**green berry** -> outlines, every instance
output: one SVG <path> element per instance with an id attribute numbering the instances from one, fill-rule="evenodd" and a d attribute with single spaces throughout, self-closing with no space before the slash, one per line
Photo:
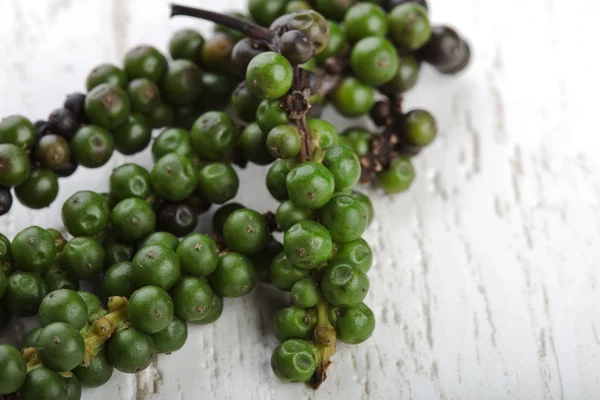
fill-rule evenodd
<path id="1" fill-rule="evenodd" d="M 152 208 L 146 201 L 135 197 L 131 197 L 120 201 L 114 208 L 112 212 L 112 217 L 113 227 L 119 238 L 124 242 L 131 243 L 141 239 L 153 232 L 156 224 L 156 217 Z"/>
<path id="2" fill-rule="evenodd" d="M 67 386 L 64 377 L 49 368 L 42 366 L 43 367 L 31 371 L 28 373 L 24 383 L 19 392 L 19 399 L 26 400 L 44 400 L 67 399 Z"/>
<path id="3" fill-rule="evenodd" d="M 207 39 L 202 49 L 201 63 L 207 70 L 232 73 L 235 69 L 231 60 L 232 50 L 235 44 L 235 39 L 228 35 L 220 33 Z"/>
<path id="4" fill-rule="evenodd" d="M 187 340 L 188 335 L 187 322 L 175 316 L 167 326 L 162 330 L 151 335 L 152 340 L 154 344 L 154 348 L 157 353 L 169 354 L 181 349 Z"/>
<path id="5" fill-rule="evenodd" d="M 375 4 L 365 3 L 359 3 L 349 8 L 344 18 L 344 25 L 345 33 L 349 40 L 354 41 L 358 41 L 369 36 L 385 37 L 388 29 L 388 22 L 387 15 L 383 8 Z"/>
<path id="6" fill-rule="evenodd" d="M 249 257 L 250 258 L 255 268 L 257 276 L 257 281 L 265 282 L 269 282 L 269 274 L 270 266 L 272 262 L 277 255 L 283 251 L 283 245 L 275 239 L 271 237 L 266 246 L 259 252 Z"/>
<path id="7" fill-rule="evenodd" d="M 392 161 L 389 169 L 381 172 L 377 176 L 378 185 L 383 188 L 388 194 L 399 193 L 407 190 L 413 182 L 415 174 L 414 168 L 410 160 L 405 157 L 398 157 Z"/>
<path id="8" fill-rule="evenodd" d="M 84 301 L 75 291 L 67 289 L 60 289 L 51 292 L 43 299 L 39 307 L 38 316 L 41 326 L 46 326 L 54 322 L 64 322 L 72 325 L 75 329 L 80 330 L 84 327 L 88 319 L 87 307 Z"/>
<path id="9" fill-rule="evenodd" d="M 216 270 L 211 276 L 211 282 L 214 288 L 215 292 L 221 296 L 231 298 L 240 297 L 246 295 L 252 291 L 256 283 L 256 273 L 253 265 L 250 259 L 239 253 L 229 252 L 220 257 Z"/>
<path id="10" fill-rule="evenodd" d="M 102 303 L 98 297 L 92 293 L 84 291 L 77 291 L 78 295 L 83 299 L 86 304 L 87 308 L 88 315 L 88 319 L 94 315 L 104 311 Z"/>
<path id="11" fill-rule="evenodd" d="M 219 319 L 222 314 L 223 308 L 223 298 L 218 295 L 213 293 L 212 302 L 210 306 L 208 311 L 202 319 L 198 321 L 192 321 L 195 323 L 203 325 L 212 323 Z"/>
<path id="12" fill-rule="evenodd" d="M 366 272 L 368 272 L 372 265 L 373 261 L 373 254 L 370 246 L 364 239 L 360 238 L 350 242 L 336 244 L 336 248 L 332 262 L 342 262 L 359 268 Z"/>
<path id="13" fill-rule="evenodd" d="M 243 130 L 239 140 L 239 148 L 246 159 L 258 165 L 267 165 L 273 162 L 275 159 L 269 151 L 267 147 L 267 133 L 263 132 L 256 122 L 247 125 L 245 129 Z"/>
<path id="14" fill-rule="evenodd" d="M 270 234 L 269 228 L 266 219 L 259 213 L 250 209 L 242 209 L 232 212 L 225 222 L 223 232 L 224 238 L 230 250 L 247 255 L 255 254 L 264 248 L 268 241 Z"/>
<path id="15" fill-rule="evenodd" d="M 85 102 L 85 111 L 86 115 L 92 123 L 106 129 L 112 129 L 116 128 L 126 121 L 131 109 L 131 104 L 126 92 L 119 87 L 108 84 L 102 84 L 97 86 L 86 95 Z"/>
<path id="16" fill-rule="evenodd" d="M 143 333 L 132 327 L 130 327 L 114 333 L 108 342 L 106 349 L 107 360 L 118 370 L 125 373 L 137 373 L 147 368 L 151 363 L 154 352 L 154 345 L 150 336 Z"/>
<path id="17" fill-rule="evenodd" d="M 12 144 L 24 150 L 31 149 L 35 143 L 36 139 L 36 130 L 32 123 L 26 117 L 19 115 L 11 115 L 0 119 L 0 144 Z"/>
<path id="18" fill-rule="evenodd" d="M 88 365 L 83 364 L 78 366 L 74 369 L 72 371 L 79 381 L 82 387 L 93 388 L 99 387 L 107 383 L 113 375 L 114 368 L 107 358 L 103 347 L 97 354 L 92 357 Z"/>
<path id="19" fill-rule="evenodd" d="M 93 90 L 96 87 L 103 84 L 109 84 L 124 89 L 127 87 L 128 80 L 125 72 L 121 69 L 111 64 L 105 63 L 97 66 L 89 73 L 86 79 L 86 88 L 88 92 Z"/>
<path id="20" fill-rule="evenodd" d="M 6 344 L 0 344 L 0 395 L 7 395 L 17 391 L 24 384 L 27 373 L 27 368 L 22 353 L 15 348 Z"/>
<path id="21" fill-rule="evenodd" d="M 435 118 L 428 112 L 424 110 L 413 110 L 405 115 L 403 121 L 403 138 L 409 145 L 423 147 L 431 143 L 435 138 L 437 134 L 437 124 Z"/>
<path id="22" fill-rule="evenodd" d="M 170 153 L 175 153 L 191 159 L 194 154 L 192 147 L 190 136 L 190 133 L 182 129 L 176 128 L 167 128 L 159 134 L 159 135 L 154 141 L 152 147 L 152 155 L 155 162 L 164 156 Z"/>
<path id="23" fill-rule="evenodd" d="M 175 60 L 170 63 L 161 83 L 165 98 L 174 104 L 183 105 L 191 104 L 198 100 L 202 94 L 203 90 L 202 76 L 202 72 L 195 63 L 183 59 Z"/>
<path id="24" fill-rule="evenodd" d="M 248 9 L 250 14 L 255 21 L 259 24 L 263 26 L 268 26 L 278 17 L 282 14 L 284 8 L 287 1 L 285 0 L 249 0 L 248 5 Z"/>
<path id="25" fill-rule="evenodd" d="M 152 81 L 146 78 L 140 78 L 130 81 L 127 87 L 127 93 L 131 102 L 131 109 L 134 111 L 146 113 L 151 111 L 154 107 L 160 103 L 160 91 L 157 85 Z"/>
<path id="26" fill-rule="evenodd" d="M 275 213 L 275 218 L 278 228 L 284 231 L 288 230 L 292 226 L 301 221 L 306 220 L 312 219 L 314 215 L 312 211 L 298 206 L 290 200 L 286 200 L 281 203 Z"/>
<path id="27" fill-rule="evenodd" d="M 142 199 L 146 199 L 152 193 L 152 189 L 149 172 L 143 167 L 137 164 L 128 163 L 120 166 L 113 170 L 110 176 L 110 194 L 111 200 L 118 202 L 126 198 L 134 197 Z"/>
<path id="28" fill-rule="evenodd" d="M 284 237 L 284 248 L 287 259 L 293 264 L 299 268 L 308 269 L 313 269 L 318 267 L 328 260 L 332 252 L 333 246 L 331 235 L 325 227 L 317 222 L 305 220 L 296 224 L 286 231 Z"/>
<path id="29" fill-rule="evenodd" d="M 114 144 L 117 151 L 126 155 L 132 155 L 140 152 L 146 148 L 150 142 L 152 135 L 152 128 L 150 122 L 146 116 L 138 113 L 132 113 L 124 123 L 113 131 Z"/>
<path id="30" fill-rule="evenodd" d="M 301 339 L 308 340 L 312 339 L 316 325 L 317 320 L 315 310 L 313 309 L 309 310 L 295 306 L 291 306 L 277 311 L 274 317 L 274 332 L 278 340 L 282 342 L 289 339 Z"/>
<path id="31" fill-rule="evenodd" d="M 225 222 L 231 213 L 239 209 L 245 208 L 244 206 L 238 203 L 230 203 L 221 207 L 217 210 L 213 216 L 213 222 L 212 224 L 213 232 L 222 236 L 223 234 L 223 230 Z"/>
<path id="32" fill-rule="evenodd" d="M 351 62 L 352 68 L 357 78 L 363 82 L 373 86 L 378 86 L 390 81 L 394 77 L 398 70 L 399 66 L 399 61 L 397 51 L 391 42 L 384 38 L 371 36 L 362 39 L 353 47 L 351 55 Z"/>
<path id="33" fill-rule="evenodd" d="M 165 290 L 171 289 L 180 278 L 180 262 L 175 252 L 169 248 L 159 245 L 152 245 L 140 249 L 133 259 L 133 281 L 139 287 L 149 285 L 157 286 Z"/>
<path id="34" fill-rule="evenodd" d="M 329 29 L 329 39 L 326 46 L 321 53 L 320 53 L 315 57 L 318 63 L 321 64 L 328 58 L 336 55 L 340 53 L 344 48 L 347 42 L 346 36 L 341 26 L 332 20 L 328 21 Z"/>
<path id="35" fill-rule="evenodd" d="M 349 194 L 349 195 L 359 201 L 365 210 L 367 216 L 368 223 L 369 225 L 372 221 L 374 217 L 374 208 L 369 197 L 362 193 L 355 191 Z"/>
<path id="36" fill-rule="evenodd" d="M 0 144 L 0 186 L 10 187 L 19 185 L 26 181 L 30 174 L 31 166 L 27 153 L 21 148 L 15 145 L 6 143 L 7 144 Z"/>
<path id="37" fill-rule="evenodd" d="M 63 252 L 64 268 L 74 277 L 81 280 L 91 279 L 103 270 L 105 252 L 102 246 L 94 239 L 90 237 L 78 237 L 72 239 L 65 247 Z"/>
<path id="38" fill-rule="evenodd" d="M 290 30 L 298 30 L 306 34 L 312 43 L 315 56 L 322 52 L 325 48 L 329 39 L 329 25 L 324 16 L 313 10 L 306 10 L 291 14 L 287 20 L 286 27 Z"/>
<path id="39" fill-rule="evenodd" d="M 68 163 L 71 156 L 70 151 L 69 142 L 64 138 L 58 135 L 53 134 L 49 134 L 41 137 L 36 143 L 34 151 L 35 158 L 41 167 L 52 169 L 58 168 Z"/>
<path id="40" fill-rule="evenodd" d="M 7 237 L 1 233 L 0 234 L 0 267 L 2 267 L 4 263 L 12 262 L 11 245 L 11 243 Z"/>
<path id="41" fill-rule="evenodd" d="M 172 123 L 173 119 L 173 110 L 172 106 L 168 103 L 162 101 L 154 107 L 150 112 L 146 113 L 146 116 L 150 122 L 152 128 L 162 128 L 168 126 Z"/>
<path id="42" fill-rule="evenodd" d="M 297 127 L 290 125 L 279 125 L 274 128 L 268 133 L 266 141 L 267 148 L 273 156 L 280 158 L 288 158 L 295 157 L 300 151 L 302 142 Z"/>
<path id="43" fill-rule="evenodd" d="M 287 174 L 286 181 L 286 186 L 290 199 L 299 206 L 311 209 L 317 209 L 322 207 L 331 199 L 334 192 L 335 182 L 333 174 L 324 165 L 314 162 L 305 162 L 297 166 Z"/>
<path id="44" fill-rule="evenodd" d="M 330 303 L 342 307 L 357 307 L 365 298 L 369 288 L 369 280 L 366 274 L 363 270 L 343 261 L 340 261 L 329 264 L 325 270 L 320 283 L 321 290 L 325 298 Z"/>
<path id="45" fill-rule="evenodd" d="M 250 90 L 245 82 L 241 82 L 232 93 L 230 102 L 239 119 L 246 122 L 253 122 L 255 118 L 261 99 L 254 95 Z"/>
<path id="46" fill-rule="evenodd" d="M 345 130 L 342 135 L 348 139 L 351 149 L 355 152 L 357 156 L 362 157 L 367 156 L 371 151 L 371 146 L 370 142 L 371 134 L 367 129 L 360 127 L 352 127 Z"/>
<path id="47" fill-rule="evenodd" d="M 292 300 L 295 305 L 302 308 L 308 308 L 315 307 L 317 304 L 319 299 L 320 293 L 319 289 L 316 284 L 313 280 L 309 278 L 305 278 L 298 281 L 292 286 L 291 290 Z"/>
<path id="48" fill-rule="evenodd" d="M 330 147 L 326 153 L 322 164 L 331 171 L 335 181 L 335 191 L 342 191 L 350 189 L 356 185 L 359 182 L 362 170 L 360 163 L 356 154 L 347 148 L 342 146 Z"/>
<path id="49" fill-rule="evenodd" d="M 79 281 L 72 277 L 67 271 L 61 270 L 51 270 L 44 273 L 43 278 L 49 292 L 62 289 L 79 290 Z"/>
<path id="50" fill-rule="evenodd" d="M 31 347 L 35 347 L 35 346 L 37 339 L 43 328 L 42 327 L 39 327 L 32 329 L 26 336 L 22 347 L 23 349 Z M 1 344 L 0 347 L 2 346 Z"/>
<path id="51" fill-rule="evenodd" d="M 2 298 L 2 304 L 10 311 L 17 316 L 24 317 L 33 316 L 37 314 L 40 303 L 47 293 L 47 288 L 45 283 L 39 275 L 29 272 L 18 272 L 9 276 L 4 296 Z"/>
<path id="52" fill-rule="evenodd" d="M 271 358 L 271 366 L 274 373 L 279 379 L 288 382 L 306 382 L 312 377 L 315 372 L 317 362 L 315 356 L 313 347 L 306 341 L 297 339 L 290 339 L 280 344 L 274 351 Z"/>
<path id="53" fill-rule="evenodd" d="M 190 159 L 175 153 L 170 153 L 160 158 L 155 164 L 151 173 L 151 182 L 157 194 L 162 197 L 174 201 L 180 201 L 185 199 L 196 190 L 196 176 L 193 165 Z"/>
<path id="54" fill-rule="evenodd" d="M 107 163 L 113 153 L 115 144 L 113 136 L 107 131 L 99 126 L 91 125 L 87 125 L 80 128 L 73 136 L 70 141 L 72 156 L 76 163 L 88 168 L 97 168 Z"/>
<path id="55" fill-rule="evenodd" d="M 289 61 L 279 53 L 271 52 L 263 52 L 254 57 L 250 62 L 246 71 L 246 83 L 250 91 L 257 97 L 263 99 L 276 99 L 284 95 L 291 89 L 293 80 L 293 70 Z"/>
<path id="56" fill-rule="evenodd" d="M 194 276 L 202 277 L 210 275 L 216 269 L 219 258 L 217 246 L 213 240 L 207 236 L 202 234 L 196 233 L 185 237 L 179 244 L 176 251 L 181 263 L 181 268 L 184 273 Z"/>
<path id="57" fill-rule="evenodd" d="M 47 367 L 58 372 L 70 371 L 83 361 L 85 352 L 85 346 L 82 334 L 74 327 L 64 322 L 54 322 L 44 327 L 41 332 L 36 341 L 36 353 L 42 363 Z"/>
<path id="58" fill-rule="evenodd" d="M 129 298 L 135 290 L 135 285 L 133 281 L 133 270 L 132 263 L 124 261 L 113 264 L 105 273 L 104 278 L 104 286 L 107 297 L 120 296 Z"/>
<path id="59" fill-rule="evenodd" d="M 289 160 L 277 160 L 269 169 L 266 176 L 266 185 L 270 194 L 277 200 L 283 201 L 289 198 L 288 191 L 286 185 L 286 178 L 290 171 L 297 165 L 297 161 L 291 159 Z"/>
<path id="60" fill-rule="evenodd" d="M 208 201 L 215 204 L 222 204 L 232 199 L 236 196 L 239 186 L 239 179 L 235 171 L 230 164 L 218 162 L 206 165 L 197 173 L 197 184 L 198 190 L 202 197 Z"/>
<path id="61" fill-rule="evenodd" d="M 271 100 L 264 100 L 260 103 L 256 112 L 256 122 L 262 131 L 268 133 L 277 126 L 287 124 L 289 120 L 287 113 L 279 100 L 275 99 Z"/>
<path id="62" fill-rule="evenodd" d="M 311 9 L 312 8 L 309 2 L 302 0 L 293 0 L 286 4 L 284 11 L 284 14 L 289 14 L 300 11 L 307 10 Z"/>
<path id="63" fill-rule="evenodd" d="M 11 252 L 14 262 L 18 269 L 31 272 L 40 273 L 47 267 L 53 263 L 56 253 L 56 249 L 54 243 L 54 239 L 48 231 L 38 226 L 31 226 L 19 232 L 12 241 Z"/>
<path id="64" fill-rule="evenodd" d="M 200 321 L 207 317 L 211 311 L 213 304 L 213 299 L 214 295 L 213 291 L 209 285 L 204 279 L 190 276 L 180 279 L 170 293 L 174 303 L 174 312 L 176 316 L 186 321 Z"/>
<path id="65" fill-rule="evenodd" d="M 406 92 L 413 88 L 416 84 L 420 74 L 420 64 L 418 60 L 412 56 L 406 55 L 404 56 L 399 56 L 399 64 L 397 72 L 394 76 L 386 85 L 385 90 L 395 92 Z"/>
<path id="66" fill-rule="evenodd" d="M 341 308 L 337 317 L 336 326 L 337 339 L 344 343 L 353 344 L 358 344 L 363 342 L 371 336 L 375 328 L 375 317 L 371 309 L 363 303 L 362 303 L 357 306 L 352 308 Z"/>
<path id="67" fill-rule="evenodd" d="M 161 245 L 165 247 L 171 248 L 172 250 L 176 251 L 180 243 L 177 237 L 171 233 L 167 232 L 154 232 L 149 235 L 140 243 L 138 247 L 141 248 L 152 245 Z"/>
<path id="68" fill-rule="evenodd" d="M 135 246 L 128 244 L 120 243 L 113 240 L 104 243 L 105 255 L 105 260 L 104 264 L 105 268 L 107 268 L 117 263 L 124 262 L 130 262 L 133 258 L 136 252 Z"/>
<path id="69" fill-rule="evenodd" d="M 324 207 L 320 211 L 320 222 L 330 231 L 332 239 L 337 242 L 344 243 L 353 241 L 359 239 L 366 229 L 368 225 L 367 215 L 361 204 L 356 200 L 349 196 L 342 195 L 334 198 Z"/>
<path id="70" fill-rule="evenodd" d="M 358 117 L 368 113 L 375 103 L 375 93 L 373 87 L 364 83 L 353 77 L 348 77 L 343 80 L 333 94 L 333 103 L 337 111 L 342 115 L 346 117 Z"/>
<path id="71" fill-rule="evenodd" d="M 176 32 L 172 37 L 169 43 L 169 52 L 173 60 L 183 59 L 198 63 L 201 57 L 202 51 L 205 41 L 202 35 L 195 30 L 187 28 L 185 28 Z"/>
<path id="72" fill-rule="evenodd" d="M 55 172 L 48 169 L 37 169 L 32 171 L 32 172 L 25 182 L 15 188 L 15 193 L 20 202 L 28 208 L 37 209 L 48 207 L 56 198 L 58 194 L 59 185 L 58 184 L 58 177 Z"/>
<path id="73" fill-rule="evenodd" d="M 129 299 L 127 309 L 128 319 L 134 327 L 144 333 L 151 334 L 159 332 L 166 328 L 172 320 L 174 312 L 174 307 L 172 299 L 166 291 L 156 286 L 144 286 L 133 293 Z"/>
<path id="74" fill-rule="evenodd" d="M 159 82 L 163 76 L 167 68 L 167 61 L 164 55 L 153 47 L 145 45 L 139 45 L 131 50 L 125 55 L 124 68 L 127 75 L 130 79 L 141 78 L 146 78 L 154 82 Z"/>
<path id="75" fill-rule="evenodd" d="M 281 290 L 290 291 L 294 284 L 301 279 L 308 277 L 310 271 L 306 269 L 296 267 L 289 261 L 284 252 L 280 252 L 273 260 L 270 266 L 270 279 L 274 286 Z"/>
<path id="76" fill-rule="evenodd" d="M 389 14 L 389 20 L 390 32 L 392 39 L 396 45 L 409 50 L 414 50 L 418 49 L 427 43 L 431 36 L 431 29 L 426 8 L 412 2 L 408 2 L 394 7 Z"/>
<path id="77" fill-rule="evenodd" d="M 190 136 L 193 148 L 198 156 L 210 159 L 219 159 L 230 152 L 235 145 L 237 138 L 237 129 L 232 119 L 226 113 L 215 111 L 211 111 L 202 115 L 193 125 Z"/>
<path id="78" fill-rule="evenodd" d="M 92 236 L 104 230 L 108 224 L 109 216 L 109 209 L 107 200 L 102 195 L 89 191 L 80 191 L 71 196 L 64 204 L 62 208 L 62 220 L 69 233 L 74 236 Z"/>

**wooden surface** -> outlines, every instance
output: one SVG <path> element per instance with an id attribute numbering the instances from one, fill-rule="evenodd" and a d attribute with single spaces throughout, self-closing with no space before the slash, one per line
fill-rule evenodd
<path id="1" fill-rule="evenodd" d="M 379 321 L 373 338 L 360 346 L 340 345 L 327 382 L 316 394 L 302 385 L 281 384 L 271 373 L 268 360 L 276 342 L 271 329 L 271 316 L 283 297 L 273 290 L 262 286 L 244 300 L 227 301 L 224 316 L 212 326 L 192 327 L 186 348 L 172 356 L 159 356 L 152 368 L 137 377 L 116 372 L 108 386 L 84 392 L 85 399 L 349 399 L 600 399 L 600 322 L 598 285 L 600 257 L 600 136 L 598 130 L 597 22 L 600 18 L 599 1 L 522 0 L 430 0 L 433 20 L 457 25 L 474 47 L 474 62 L 466 74 L 446 79 L 425 68 L 417 90 L 408 97 L 408 105 L 429 108 L 438 117 L 441 133 L 435 144 L 415 160 L 418 177 L 409 193 L 394 197 L 372 192 L 377 216 L 367 235 L 376 255 L 368 300 Z M 103 61 L 121 62 L 125 50 L 139 43 L 149 43 L 164 49 L 171 33 L 181 26 L 195 26 L 209 33 L 209 25 L 185 19 L 170 22 L 165 0 L 34 0 L 22 1 L 0 0 L 0 94 L 0 114 L 22 113 L 37 120 L 61 104 L 66 93 L 80 89 L 90 68 Z M 104 169 L 78 171 L 73 178 L 61 182 L 60 198 L 49 210 L 31 211 L 17 207 L 0 221 L 1 230 L 11 236 L 31 222 L 49 227 L 60 227 L 60 204 L 78 188 L 106 189 L 108 172 L 125 159 L 116 155 Z M 238 201 L 265 211 L 276 206 L 264 188 L 264 169 L 254 168 L 245 171 Z M 218 10 L 239 9 L 243 0 L 186 2 Z M 26 329 L 20 323 L 4 339 L 11 342 Z M 150 165 L 148 153 L 134 158 L 135 162 Z"/>

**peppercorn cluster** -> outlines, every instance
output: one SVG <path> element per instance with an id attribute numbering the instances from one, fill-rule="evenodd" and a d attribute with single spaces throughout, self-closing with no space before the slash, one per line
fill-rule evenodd
<path id="1" fill-rule="evenodd" d="M 73 174 L 78 167 L 97 168 L 107 163 L 115 150 L 130 156 L 152 145 L 152 169 L 128 162 L 111 171 L 108 194 L 83 189 L 71 195 L 62 206 L 63 230 L 29 226 L 10 240 L 0 233 L 0 330 L 14 318 L 37 316 L 40 324 L 23 338 L 21 350 L 0 344 L 0 394 L 25 399 L 80 399 L 82 387 L 98 387 L 108 382 L 114 370 L 133 374 L 150 366 L 153 355 L 180 350 L 188 336 L 188 323 L 207 324 L 216 321 L 223 312 L 223 298 L 238 298 L 269 284 L 289 294 L 290 302 L 274 314 L 274 334 L 280 342 L 271 355 L 271 370 L 284 382 L 307 382 L 317 389 L 324 381 L 338 342 L 362 344 L 375 330 L 375 313 L 365 304 L 373 258 L 371 247 L 362 237 L 375 216 L 370 198 L 355 189 L 359 183 L 373 183 L 388 193 L 407 191 L 416 175 L 410 159 L 434 140 L 438 128 L 433 116 L 424 110 L 403 111 L 402 96 L 416 85 L 423 61 L 445 74 L 457 74 L 469 64 L 469 45 L 449 26 L 431 27 L 426 1 L 376 0 L 357 4 L 352 0 L 249 0 L 248 14 L 225 15 L 173 4 L 173 16 L 188 15 L 216 22 L 214 35 L 209 40 L 190 28 L 177 32 L 169 43 L 170 60 L 153 46 L 139 45 L 127 53 L 122 67 L 104 63 L 91 71 L 86 82 L 87 93 L 70 94 L 61 108 L 52 112 L 46 121 L 33 122 L 17 114 L 0 121 L 0 215 L 9 212 L 13 193 L 26 208 L 45 208 L 56 199 L 59 178 Z M 249 163 L 268 166 L 265 187 L 280 204 L 274 212 L 259 211 L 230 201 L 238 194 L 239 180 L 234 164 L 243 168 Z M 370 116 L 375 130 L 356 125 L 341 133 L 320 115 L 327 104 L 346 118 Z M 199 234 L 198 216 L 216 206 L 212 226 Z M 102 295 L 80 290 L 80 282 L 101 282 Z M 160 129 L 153 141 L 153 129 Z"/>

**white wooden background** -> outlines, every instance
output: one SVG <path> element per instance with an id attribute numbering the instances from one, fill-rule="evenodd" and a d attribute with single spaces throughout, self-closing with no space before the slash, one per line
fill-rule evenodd
<path id="1" fill-rule="evenodd" d="M 224 315 L 214 326 L 192 327 L 186 348 L 172 356 L 160 356 L 153 367 L 138 377 L 116 373 L 107 386 L 83 393 L 85 399 L 333 399 L 600 399 L 600 323 L 598 282 L 600 277 L 600 137 L 598 129 L 598 25 L 600 4 L 597 0 L 504 0 L 430 0 L 433 20 L 455 24 L 468 37 L 474 49 L 474 61 L 468 72 L 455 79 L 443 77 L 426 68 L 416 91 L 408 98 L 408 105 L 430 108 L 438 117 L 442 131 L 436 143 L 415 161 L 419 176 L 410 192 L 393 198 L 373 192 L 377 217 L 366 236 L 377 254 L 368 301 L 379 320 L 373 339 L 359 346 L 340 345 L 327 382 L 316 394 L 302 385 L 280 383 L 270 372 L 269 359 L 276 342 L 270 326 L 278 292 L 262 287 L 243 300 L 227 301 Z M 126 49 L 144 41 L 164 49 L 171 33 L 181 26 L 195 26 L 208 33 L 209 25 L 187 19 L 169 20 L 166 0 L 0 0 L 0 114 L 20 113 L 41 119 L 62 102 L 67 91 L 81 90 L 89 68 L 104 61 L 120 63 Z M 106 189 L 109 170 L 125 160 L 115 156 L 106 168 L 80 171 L 61 186 L 60 199 L 48 210 L 34 212 L 17 207 L 0 221 L 1 230 L 11 236 L 26 225 L 60 226 L 60 203 L 77 188 Z M 264 169 L 250 168 L 244 175 L 239 201 L 262 210 L 276 208 L 263 186 Z M 242 8 L 243 0 L 186 1 L 191 4 L 222 10 Z M 11 341 L 25 329 L 20 323 L 4 340 Z M 148 153 L 134 159 L 150 166 Z"/>

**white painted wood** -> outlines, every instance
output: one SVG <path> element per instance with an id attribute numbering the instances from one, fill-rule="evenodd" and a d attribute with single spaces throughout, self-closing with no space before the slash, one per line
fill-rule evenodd
<path id="1" fill-rule="evenodd" d="M 397 399 L 594 399 L 600 394 L 598 288 L 600 256 L 600 170 L 596 96 L 600 86 L 595 25 L 600 17 L 599 1 L 521 0 L 431 0 L 433 20 L 457 25 L 474 46 L 474 61 L 468 72 L 456 78 L 443 78 L 426 68 L 417 90 L 408 97 L 408 105 L 430 108 L 438 117 L 442 132 L 436 143 L 415 161 L 419 176 L 409 193 L 394 197 L 374 194 L 377 219 L 366 236 L 376 251 L 376 264 L 371 273 L 372 288 L 367 300 L 379 319 L 374 338 L 359 346 L 340 345 L 328 381 L 316 394 L 302 385 L 281 384 L 272 376 L 268 361 L 275 344 L 270 321 L 280 294 L 264 286 L 243 300 L 227 301 L 224 316 L 213 326 L 193 327 L 183 352 L 159 357 L 154 367 L 137 377 L 116 373 L 108 386 L 84 392 L 85 399 L 293 399 L 298 398 Z M 20 1 L 0 0 L 0 94 L 0 114 L 23 113 L 33 118 L 44 118 L 70 91 L 81 90 L 89 68 L 103 61 L 120 62 L 126 49 L 143 41 L 164 49 L 170 34 L 180 26 L 196 26 L 208 33 L 210 25 L 187 19 L 169 20 L 165 0 L 36 0 Z M 106 168 L 81 171 L 61 185 L 60 199 L 48 210 L 32 211 L 19 208 L 0 220 L 0 229 L 11 235 L 32 222 L 45 226 L 60 226 L 60 203 L 77 188 L 106 189 L 108 171 L 125 159 L 116 155 Z M 252 168 L 245 172 L 239 200 L 265 211 L 276 205 L 262 188 L 264 169 Z M 218 10 L 239 9 L 243 0 L 186 2 Z M 20 323 L 4 340 L 11 341 L 26 329 Z M 150 165 L 148 153 L 134 158 L 135 162 Z"/>

